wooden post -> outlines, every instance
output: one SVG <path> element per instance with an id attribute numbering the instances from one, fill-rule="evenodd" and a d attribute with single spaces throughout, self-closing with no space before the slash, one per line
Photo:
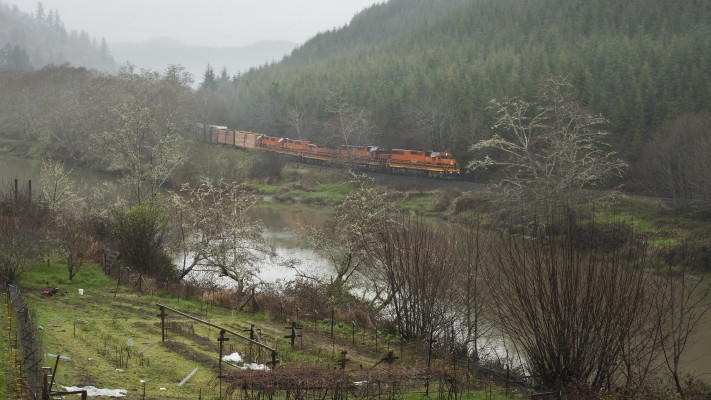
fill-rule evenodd
<path id="1" fill-rule="evenodd" d="M 223 377 L 222 369 L 223 347 L 225 341 L 229 341 L 229 338 L 225 338 L 226 331 L 223 328 L 220 332 L 218 340 L 219 344 L 219 359 L 218 366 L 219 392 L 219 396 L 222 400 L 222 381 Z"/>
<path id="2" fill-rule="evenodd" d="M 48 382 L 47 380 L 48 376 L 46 371 L 44 371 L 43 376 L 43 382 L 41 398 L 43 400 L 45 400 L 49 399 L 49 391 L 47 387 Z"/>
<path id="3" fill-rule="evenodd" d="M 162 305 L 158 308 L 160 309 L 160 314 L 157 316 L 161 318 L 161 328 L 162 342 L 166 341 L 165 340 L 165 318 L 166 316 L 165 309 Z"/>
<path id="4" fill-rule="evenodd" d="M 52 377 L 48 387 L 49 392 L 53 391 L 52 390 L 52 387 L 54 384 L 55 379 L 57 371 L 58 364 L 59 362 L 60 356 L 58 353 L 56 359 L 54 368 L 52 372 Z"/>
<path id="5" fill-rule="evenodd" d="M 375 328 L 375 350 L 377 354 L 378 348 L 378 334 L 377 325 Z"/>
<path id="6" fill-rule="evenodd" d="M 277 363 L 277 351 L 272 351 L 271 354 L 272 362 L 271 360 L 272 365 L 272 369 L 276 369 Z"/>

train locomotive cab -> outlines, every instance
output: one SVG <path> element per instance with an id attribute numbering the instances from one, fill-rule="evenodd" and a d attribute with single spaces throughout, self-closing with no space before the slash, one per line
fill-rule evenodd
<path id="1" fill-rule="evenodd" d="M 441 168 L 443 173 L 448 174 L 459 174 L 460 170 L 458 165 L 456 161 L 450 153 L 446 151 L 441 152 L 432 152 L 431 156 L 432 164 Z"/>
<path id="2" fill-rule="evenodd" d="M 275 150 L 281 147 L 281 137 L 273 137 L 264 135 L 260 135 L 257 139 L 257 143 L 259 147 L 262 147 L 270 149 Z"/>
<path id="3" fill-rule="evenodd" d="M 282 138 L 282 146 L 287 150 L 291 152 L 295 152 L 308 151 L 308 147 L 311 141 L 305 140 L 297 140 L 286 138 Z"/>

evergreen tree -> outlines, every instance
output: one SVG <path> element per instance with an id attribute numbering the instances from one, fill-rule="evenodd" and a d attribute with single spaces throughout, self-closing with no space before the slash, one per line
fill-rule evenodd
<path id="1" fill-rule="evenodd" d="M 102 37 L 101 42 L 100 52 L 101 58 L 105 60 L 109 58 L 109 51 L 107 43 L 105 38 Z"/>
<path id="2" fill-rule="evenodd" d="M 34 69 L 30 61 L 29 57 L 24 49 L 17 45 L 11 47 L 7 54 L 4 68 L 6 69 L 20 71 L 30 71 Z M 8 45 L 6 49 L 10 46 Z"/>
<path id="3" fill-rule="evenodd" d="M 203 76 L 203 80 L 200 85 L 200 88 L 204 90 L 215 90 L 217 86 L 217 82 L 213 68 L 208 64 L 205 71 Z"/>
<path id="4" fill-rule="evenodd" d="M 45 22 L 45 12 L 43 4 L 39 2 L 36 9 L 35 16 L 38 22 L 43 23 Z"/>

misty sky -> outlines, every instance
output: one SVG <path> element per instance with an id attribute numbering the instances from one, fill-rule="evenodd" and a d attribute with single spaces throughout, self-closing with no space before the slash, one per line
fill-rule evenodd
<path id="1" fill-rule="evenodd" d="M 67 30 L 85 30 L 92 37 L 99 39 L 103 37 L 110 43 L 130 41 L 140 42 L 157 37 L 171 37 L 188 44 L 216 46 L 243 46 L 262 40 L 287 40 L 301 44 L 319 32 L 346 25 L 356 13 L 373 4 L 385 2 L 382 0 L 42 0 L 45 10 L 57 10 Z M 7 4 L 17 4 L 22 11 L 35 13 L 38 0 L 2 0 Z"/>

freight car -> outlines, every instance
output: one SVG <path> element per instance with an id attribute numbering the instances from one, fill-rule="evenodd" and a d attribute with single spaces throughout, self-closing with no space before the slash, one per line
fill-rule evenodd
<path id="1" fill-rule="evenodd" d="M 377 146 L 341 146 L 338 150 L 317 145 L 307 140 L 297 140 L 288 138 L 271 136 L 245 131 L 235 131 L 223 126 L 198 124 L 198 134 L 204 140 L 241 148 L 265 150 L 287 155 L 299 161 L 366 169 L 374 171 L 393 173 L 410 173 L 430 176 L 451 177 L 460 173 L 459 165 L 449 152 L 445 151 L 440 152 L 430 151 L 399 149 L 387 149 Z"/>

